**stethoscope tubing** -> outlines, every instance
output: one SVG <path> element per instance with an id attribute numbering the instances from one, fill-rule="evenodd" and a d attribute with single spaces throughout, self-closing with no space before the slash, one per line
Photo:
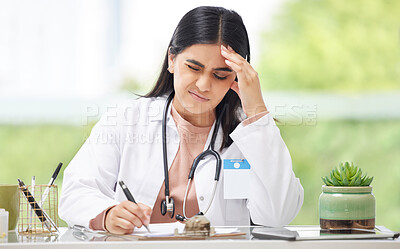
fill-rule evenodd
<path id="1" fill-rule="evenodd" d="M 186 218 L 186 202 L 189 188 L 191 180 L 190 178 L 188 181 L 188 183 L 185 191 L 185 195 L 183 201 L 183 217 Z M 211 200 L 209 202 L 205 211 L 201 213 L 206 214 L 208 210 L 210 207 L 215 195 L 217 184 L 218 186 L 218 180 L 215 180 L 214 183 Z"/>
<path id="2" fill-rule="evenodd" d="M 210 207 L 215 195 L 217 185 L 219 180 L 221 169 L 222 160 L 218 152 L 214 151 L 214 146 L 220 123 L 220 119 L 218 118 L 214 127 L 211 140 L 207 150 L 199 154 L 194 160 L 189 173 L 188 178 L 188 183 L 185 192 L 183 203 L 183 214 L 186 219 L 186 201 L 190 184 L 194 176 L 195 171 L 200 161 L 209 155 L 215 157 L 216 161 L 216 170 L 214 180 L 214 185 L 213 189 L 212 196 L 206 209 L 203 214 L 206 214 Z M 168 97 L 165 104 L 164 108 L 162 124 L 162 132 L 163 154 L 164 171 L 165 183 L 165 192 L 166 202 L 168 205 L 170 199 L 169 194 L 169 187 L 168 166 L 167 153 L 166 130 L 166 122 L 168 111 L 169 106 L 174 96 L 174 91 Z"/>
<path id="3" fill-rule="evenodd" d="M 167 202 L 168 202 L 169 192 L 169 185 L 168 166 L 167 152 L 166 137 L 166 122 L 168 110 L 168 108 L 174 96 L 174 92 L 172 92 L 168 97 L 166 103 L 164 107 L 163 113 L 162 126 L 162 133 L 163 153 L 163 159 L 164 169 L 165 189 L 165 194 Z"/>

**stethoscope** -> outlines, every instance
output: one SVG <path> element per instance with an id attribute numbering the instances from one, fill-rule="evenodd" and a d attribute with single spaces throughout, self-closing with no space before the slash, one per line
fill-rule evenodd
<path id="1" fill-rule="evenodd" d="M 216 170 L 214 180 L 214 185 L 211 198 L 205 211 L 198 214 L 205 215 L 210 207 L 212 202 L 215 195 L 216 189 L 219 179 L 221 168 L 221 158 L 219 154 L 214 150 L 214 146 L 220 122 L 220 118 L 217 118 L 210 143 L 207 149 L 203 152 L 198 155 L 194 160 L 189 173 L 188 177 L 188 181 L 184 197 L 183 204 L 183 216 L 179 214 L 176 215 L 176 219 L 183 221 L 187 219 L 186 214 L 186 201 L 190 184 L 195 172 L 196 168 L 201 160 L 202 160 L 207 156 L 211 156 L 215 157 L 216 161 Z M 164 216 L 167 212 L 171 214 L 171 218 L 175 217 L 174 216 L 175 210 L 174 198 L 169 196 L 169 190 L 168 165 L 167 158 L 166 131 L 166 122 L 168 111 L 169 106 L 174 96 L 174 91 L 168 97 L 165 104 L 164 109 L 162 123 L 162 132 L 163 154 L 164 171 L 165 181 L 165 199 L 161 203 L 161 214 Z"/>

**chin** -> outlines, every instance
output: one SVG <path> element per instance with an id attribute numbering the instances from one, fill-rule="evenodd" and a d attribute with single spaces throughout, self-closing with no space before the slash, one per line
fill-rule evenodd
<path id="1" fill-rule="evenodd" d="M 197 115 L 211 112 L 212 111 L 216 108 L 212 106 L 211 103 L 202 103 L 192 102 L 188 105 L 186 105 L 185 110 L 193 114 L 197 114 Z"/>

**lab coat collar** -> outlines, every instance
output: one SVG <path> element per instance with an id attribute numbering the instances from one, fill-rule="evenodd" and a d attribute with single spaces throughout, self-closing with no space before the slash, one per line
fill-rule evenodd
<path id="1" fill-rule="evenodd" d="M 149 117 L 149 120 L 152 122 L 157 121 L 162 122 L 164 106 L 165 106 L 168 95 L 165 95 L 161 97 L 158 97 L 152 102 L 150 107 L 149 108 L 153 110 L 157 110 L 156 115 Z M 222 142 L 222 134 L 223 134 L 221 125 L 220 124 L 218 131 L 217 137 L 215 143 L 214 148 L 218 153 L 221 146 Z M 216 123 L 216 121 L 214 121 L 207 138 L 203 151 L 205 151 L 208 147 L 211 141 L 213 131 L 214 131 Z M 175 123 L 172 117 L 171 112 L 172 104 L 168 106 L 167 122 L 167 126 L 175 126 Z M 208 161 L 205 158 L 204 162 Z"/>
<path id="2" fill-rule="evenodd" d="M 149 121 L 152 122 L 158 122 L 156 121 L 162 122 L 163 117 L 163 113 L 166 102 L 168 95 L 165 95 L 161 97 L 158 97 L 150 104 L 149 109 L 153 111 L 153 113 L 157 113 L 156 114 L 149 117 Z M 171 111 L 172 105 L 171 103 L 168 108 L 167 115 L 167 126 L 174 126 L 175 124 L 173 119 L 171 115 Z"/>
<path id="3" fill-rule="evenodd" d="M 222 143 L 222 129 L 221 124 L 220 124 L 217 135 L 216 140 L 214 145 L 214 149 L 218 152 L 220 147 Z M 203 149 L 204 152 L 208 147 L 210 144 L 212 136 L 213 133 L 216 125 L 216 121 L 215 120 L 211 128 L 206 141 L 205 146 Z"/>

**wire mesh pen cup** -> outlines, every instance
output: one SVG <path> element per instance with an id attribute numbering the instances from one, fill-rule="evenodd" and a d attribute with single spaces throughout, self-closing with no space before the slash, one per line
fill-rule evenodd
<path id="1" fill-rule="evenodd" d="M 36 202 L 36 205 L 28 201 L 24 193 L 24 189 L 20 187 L 20 212 L 18 226 L 18 234 L 50 234 L 57 231 L 54 226 L 58 227 L 58 190 L 57 185 L 52 185 L 49 192 L 47 197 L 42 204 L 42 196 L 46 189 L 48 185 L 35 185 L 33 190 L 31 186 L 27 186 L 29 191 L 28 196 L 31 192 Z M 49 225 L 48 219 L 45 218 L 45 214 L 37 215 L 43 210 L 55 225 Z M 47 225 L 42 221 L 47 220 Z M 40 206 L 40 212 L 37 212 L 37 210 Z M 32 208 L 33 205 L 36 208 Z"/>

